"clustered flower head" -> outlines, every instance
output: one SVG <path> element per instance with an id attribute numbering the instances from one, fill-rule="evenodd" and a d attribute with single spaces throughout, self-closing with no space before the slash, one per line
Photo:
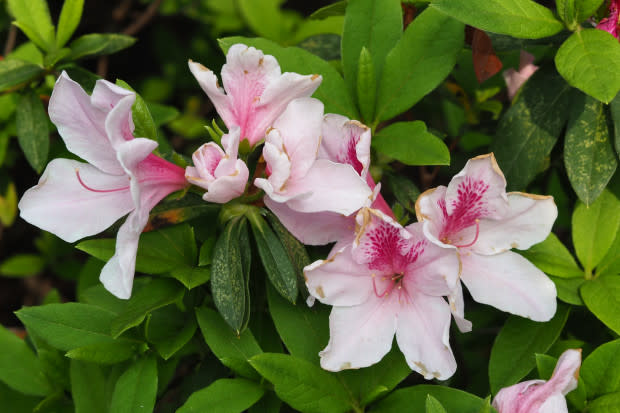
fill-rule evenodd
<path id="1" fill-rule="evenodd" d="M 37 185 L 26 192 L 19 205 L 22 218 L 71 242 L 99 233 L 129 213 L 118 233 L 115 254 L 105 266 L 100 277 L 105 287 L 119 298 L 130 298 L 139 236 L 148 221 L 149 211 L 168 194 L 192 184 L 204 190 L 204 201 L 224 204 L 245 195 L 252 183 L 264 193 L 264 203 L 293 235 L 306 244 L 319 245 L 336 242 L 328 256 L 303 269 L 312 304 L 314 299 L 331 306 L 329 342 L 320 354 L 322 368 L 333 371 L 371 366 L 390 351 L 394 337 L 409 366 L 427 379 L 446 379 L 454 374 L 457 364 L 450 348 L 449 332 L 452 316 L 463 332 L 472 329 L 465 317 L 461 281 L 466 285 L 474 300 L 537 321 L 548 321 L 556 311 L 555 285 L 531 263 L 510 249 L 525 249 L 547 238 L 558 212 L 551 197 L 505 192 L 506 182 L 492 154 L 471 159 L 446 187 L 441 186 L 423 193 L 415 205 L 419 222 L 403 227 L 395 217 L 369 172 L 371 130 L 360 122 L 335 114 L 325 114 L 323 103 L 311 96 L 321 83 L 321 76 L 283 73 L 274 57 L 240 43 L 230 47 L 221 75 L 223 88 L 212 71 L 190 60 L 189 67 L 228 128 L 219 145 L 209 141 L 192 154 L 193 165 L 184 169 L 151 153 L 158 144 L 152 140 L 134 137 L 131 110 L 136 94 L 100 79 L 90 97 L 63 72 L 56 85 L 48 110 L 69 150 L 89 163 L 60 159 L 51 161 Z M 263 142 L 264 167 L 252 178 L 238 148 L 245 139 L 253 149 Z"/>

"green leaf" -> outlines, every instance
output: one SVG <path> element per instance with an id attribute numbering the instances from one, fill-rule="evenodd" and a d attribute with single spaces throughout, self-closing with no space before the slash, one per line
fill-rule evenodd
<path id="1" fill-rule="evenodd" d="M 353 100 L 348 91 L 344 81 L 336 69 L 326 61 L 304 50 L 294 47 L 284 48 L 266 39 L 238 37 L 229 37 L 219 40 L 221 48 L 226 52 L 230 46 L 236 43 L 240 43 L 255 47 L 267 54 L 274 55 L 281 67 L 282 72 L 294 72 L 304 74 L 320 74 L 323 79 L 319 88 L 314 92 L 313 96 L 325 104 L 325 113 L 337 113 L 352 119 L 359 119 L 358 113 Z"/>
<path id="2" fill-rule="evenodd" d="M 252 230 L 263 266 L 272 284 L 279 293 L 294 304 L 298 293 L 297 288 L 297 276 L 296 271 L 287 252 L 280 241 L 257 210 L 252 210 L 248 217 L 251 224 Z"/>
<path id="3" fill-rule="evenodd" d="M 214 245 L 215 247 L 216 238 L 213 236 L 211 236 L 203 243 L 200 249 L 199 253 L 199 257 L 198 266 L 204 266 L 212 264 Z"/>
<path id="4" fill-rule="evenodd" d="M 247 236 L 247 229 L 245 217 L 231 219 L 215 244 L 211 275 L 211 288 L 215 305 L 220 313 L 233 330 L 239 335 L 247 324 L 249 309 L 249 293 L 247 281 L 249 268 L 245 265 L 239 240 L 243 236 Z"/>
<path id="5" fill-rule="evenodd" d="M 212 310 L 205 307 L 196 308 L 196 315 L 200 329 L 208 346 L 218 359 L 225 365 L 237 373 L 245 377 L 253 379 L 258 379 L 258 375 L 254 369 L 249 365 L 248 361 L 252 356 L 263 353 L 261 349 L 254 337 L 249 329 L 244 330 L 240 335 L 236 335 L 227 325 L 219 314 Z"/>
<path id="6" fill-rule="evenodd" d="M 570 278 L 561 278 L 552 276 L 548 276 L 554 283 L 556 287 L 558 298 L 563 301 L 570 304 L 581 306 L 585 305 L 583 301 L 579 292 L 581 286 L 585 281 L 584 277 Z"/>
<path id="7" fill-rule="evenodd" d="M 236 4 L 238 7 L 241 15 L 252 30 L 260 36 L 280 43 L 287 40 L 286 36 L 290 33 L 291 25 L 285 14 L 280 10 L 279 6 L 282 0 L 263 0 L 259 2 L 252 0 L 239 0 Z"/>
<path id="8" fill-rule="evenodd" d="M 353 409 L 346 390 L 338 380 L 327 372 L 307 361 L 283 354 L 263 353 L 250 358 L 250 363 L 261 375 L 274 384 L 276 394 L 285 402 L 295 409 L 308 413 L 314 412 L 319 413 L 346 412 Z"/>
<path id="9" fill-rule="evenodd" d="M 620 338 L 602 345 L 595 349 L 583 362 L 580 371 L 580 376 L 587 390 L 588 399 L 591 400 L 603 395 L 620 391 Z"/>
<path id="10" fill-rule="evenodd" d="M 54 347 L 66 351 L 76 348 L 98 343 L 106 343 L 117 342 L 111 337 L 110 332 L 112 321 L 116 314 L 91 305 L 78 303 L 65 303 L 63 304 L 51 304 L 35 307 L 25 307 L 15 313 L 19 319 L 25 324 L 29 331 L 33 332 Z"/>
<path id="11" fill-rule="evenodd" d="M 82 15 L 84 0 L 64 0 L 63 5 L 59 19 L 56 38 L 56 45 L 59 49 L 66 44 L 73 34 L 78 26 Z"/>
<path id="12" fill-rule="evenodd" d="M 32 254 L 19 254 L 9 258 L 1 263 L 0 264 L 0 274 L 12 277 L 26 277 L 35 275 L 41 272 L 45 265 L 44 259 L 40 256 Z"/>
<path id="13" fill-rule="evenodd" d="M 158 141 L 157 134 L 157 129 L 148 107 L 143 98 L 136 93 L 136 99 L 132 107 L 132 117 L 135 127 L 133 134 L 136 137 L 142 137 L 157 141 Z M 117 79 L 116 84 L 128 90 L 135 92 L 135 91 L 131 86 L 121 79 Z"/>
<path id="14" fill-rule="evenodd" d="M 169 305 L 153 312 L 147 320 L 145 328 L 145 337 L 152 344 L 163 359 L 167 360 L 171 357 L 190 341 L 197 329 L 197 323 L 193 316 L 188 316 L 188 314 L 181 311 L 173 305 Z"/>
<path id="15" fill-rule="evenodd" d="M 428 413 L 447 413 L 446 411 L 440 402 L 435 398 L 429 394 L 427 396 L 425 407 L 425 412 Z"/>
<path id="16" fill-rule="evenodd" d="M 620 65 L 620 45 L 614 37 L 605 31 L 596 29 L 585 29 L 576 32 L 567 39 L 558 50 L 555 58 L 555 62 L 558 72 L 566 79 L 568 83 L 589 95 L 603 102 L 608 103 L 614 98 L 620 89 L 620 73 L 614 69 Z"/>
<path id="17" fill-rule="evenodd" d="M 620 413 L 620 392 L 609 394 L 600 397 L 588 403 L 587 410 L 588 413 Z"/>
<path id="18" fill-rule="evenodd" d="M 347 4 L 347 0 L 341 0 L 343 1 L 338 1 L 326 6 L 322 7 L 314 12 L 308 17 L 311 19 L 323 19 L 332 16 L 344 16 Z"/>
<path id="19" fill-rule="evenodd" d="M 352 94 L 359 90 L 358 74 L 369 67 L 373 69 L 377 79 L 381 77 L 385 58 L 401 37 L 403 28 L 401 4 L 399 0 L 354 0 L 347 3 L 342 36 L 342 63 L 345 80 Z M 360 62 L 364 48 L 370 61 Z M 358 103 L 362 100 L 362 96 L 358 95 Z M 368 123 L 373 119 L 364 117 Z M 363 64 L 367 68 L 361 68 Z"/>
<path id="20" fill-rule="evenodd" d="M 43 50 L 48 50 L 54 47 L 55 43 L 55 31 L 51 19 L 48 7 L 46 0 L 8 0 L 8 5 L 11 13 L 17 21 L 13 23 L 21 28 L 28 37 Z"/>
<path id="21" fill-rule="evenodd" d="M 384 413 L 421 412 L 425 411 L 426 401 L 429 394 L 442 404 L 443 408 L 449 413 L 479 413 L 487 402 L 479 397 L 461 390 L 439 385 L 418 385 L 400 389 L 393 392 L 384 399 L 379 402 L 372 411 Z"/>
<path id="22" fill-rule="evenodd" d="M 180 113 L 175 107 L 156 103 L 148 102 L 147 104 L 150 114 L 151 114 L 156 126 L 159 127 L 168 123 L 169 123 L 179 117 Z"/>
<path id="23" fill-rule="evenodd" d="M 204 284 L 210 280 L 211 276 L 211 272 L 210 268 L 191 267 L 185 266 L 181 266 L 171 271 L 171 276 L 181 282 L 186 288 L 190 290 L 196 287 Z"/>
<path id="24" fill-rule="evenodd" d="M 4 91 L 12 87 L 26 83 L 27 83 L 42 73 L 43 69 L 39 66 L 22 60 L 12 58 L 0 61 L 0 91 Z"/>
<path id="25" fill-rule="evenodd" d="M 366 47 L 363 47 L 360 53 L 358 64 L 357 83 L 356 88 L 358 100 L 358 104 L 362 115 L 362 119 L 367 123 L 371 123 L 374 118 L 374 115 L 376 99 L 377 85 L 376 74 L 373 64 L 372 57 Z"/>
<path id="26" fill-rule="evenodd" d="M 596 268 L 596 276 L 605 275 L 616 275 L 620 274 L 620 231 L 618 231 L 614 241 L 611 245 L 606 254 L 602 259 L 599 264 Z"/>
<path id="27" fill-rule="evenodd" d="M 563 278 L 568 278 L 583 277 L 583 272 L 576 263 L 572 255 L 564 245 L 557 237 L 554 233 L 550 233 L 546 240 L 529 248 L 529 250 L 519 252 L 526 258 L 547 274 Z"/>
<path id="28" fill-rule="evenodd" d="M 193 393 L 184 404 L 175 412 L 180 413 L 198 413 L 202 412 L 217 413 L 241 413 L 256 403 L 264 395 L 264 389 L 257 383 L 241 378 L 236 378 L 232 379 L 218 379 L 207 387 Z"/>
<path id="29" fill-rule="evenodd" d="M 616 275 L 605 275 L 584 283 L 580 289 L 581 295 L 585 304 L 594 315 L 608 327 L 620 335 L 620 319 L 618 316 L 618 308 L 620 308 L 620 278 Z"/>
<path id="30" fill-rule="evenodd" d="M 610 114 L 613 121 L 614 134 L 615 138 L 614 140 L 615 144 L 616 153 L 620 154 L 620 93 L 610 102 L 609 108 Z"/>
<path id="31" fill-rule="evenodd" d="M 551 356 L 540 354 L 536 354 L 536 364 L 540 378 L 544 380 L 550 380 L 558 360 L 557 358 Z M 580 411 L 584 409 L 586 404 L 586 388 L 582 379 L 578 377 L 578 387 L 566 395 L 566 399 L 576 406 Z"/>
<path id="32" fill-rule="evenodd" d="M 129 366 L 129 368 L 121 375 L 116 383 L 108 411 L 118 413 L 152 412 L 155 406 L 158 379 L 157 372 L 157 364 L 155 358 L 147 357 L 138 360 Z"/>
<path id="33" fill-rule="evenodd" d="M 571 101 L 571 88 L 552 68 L 543 66 L 526 82 L 516 100 L 500 120 L 495 138 L 491 148 L 506 178 L 510 190 L 523 190 L 545 166 L 548 158 L 567 120 L 569 105 Z"/>
<path id="34" fill-rule="evenodd" d="M 558 15 L 565 23 L 568 28 L 574 31 L 579 28 L 579 24 L 595 14 L 598 8 L 600 7 L 604 0 L 556 0 L 556 10 Z"/>
<path id="35" fill-rule="evenodd" d="M 536 39 L 551 36 L 563 30 L 563 24 L 555 18 L 552 11 L 531 0 L 434 0 L 430 6 L 450 16 L 478 29 L 500 34 L 506 34 L 518 38 Z"/>
<path id="36" fill-rule="evenodd" d="M 67 58 L 70 60 L 74 60 L 89 57 L 112 54 L 129 47 L 135 43 L 136 39 L 132 37 L 120 34 L 88 34 L 80 37 L 71 42 L 69 46 L 73 53 Z"/>
<path id="37" fill-rule="evenodd" d="M 75 360 L 72 360 L 70 366 L 71 390 L 72 397 L 75 405 L 75 413 L 108 413 L 108 408 L 109 400 L 106 391 L 106 376 L 103 368 L 97 364 L 84 362 Z"/>
<path id="38" fill-rule="evenodd" d="M 95 343 L 80 347 L 75 348 L 67 352 L 65 356 L 72 359 L 88 362 L 93 362 L 99 364 L 115 364 L 130 359 L 138 352 L 138 345 L 132 345 L 125 341 L 115 341 L 113 342 L 109 342 Z"/>
<path id="39" fill-rule="evenodd" d="M 48 118 L 44 107 L 37 94 L 33 91 L 29 91 L 20 98 L 16 113 L 16 124 L 18 141 L 23 152 L 29 163 L 37 173 L 41 173 L 47 161 L 49 146 Z"/>
<path id="40" fill-rule="evenodd" d="M 569 313 L 569 306 L 559 305 L 555 315 L 550 321 L 543 323 L 515 316 L 510 317 L 498 335 L 491 351 L 489 366 L 489 376 L 491 391 L 494 395 L 502 388 L 515 384 L 529 373 L 535 366 L 535 354 L 540 353 L 544 354 L 557 339 L 565 324 Z"/>
<path id="41" fill-rule="evenodd" d="M 183 288 L 176 282 L 169 279 L 154 279 L 154 280 L 136 293 L 129 299 L 128 303 L 123 312 L 118 315 L 112 322 L 111 327 L 111 332 L 114 338 L 118 337 L 125 331 L 142 323 L 146 316 L 157 309 L 179 301 L 183 298 L 184 292 Z"/>
<path id="42" fill-rule="evenodd" d="M 446 145 L 436 136 L 428 132 L 425 124 L 421 121 L 415 121 L 411 122 L 399 122 L 392 124 L 376 133 L 372 141 L 372 147 L 379 152 L 383 154 L 391 157 L 407 165 L 449 165 L 450 161 L 450 154 Z"/>
<path id="43" fill-rule="evenodd" d="M 28 395 L 43 396 L 49 394 L 52 390 L 50 384 L 43 373 L 41 363 L 37 357 L 24 341 L 11 332 L 0 326 L 0 347 L 2 350 L 0 353 L 0 380 L 15 390 Z"/>
<path id="44" fill-rule="evenodd" d="M 605 255 L 614 241 L 620 225 L 620 202 L 612 192 L 605 190 L 601 194 L 596 201 L 589 206 L 589 207 L 579 201 L 572 215 L 572 236 L 577 256 L 585 270 L 587 275 L 591 275 L 593 270 Z"/>
<path id="45" fill-rule="evenodd" d="M 581 200 L 587 205 L 591 204 L 605 188 L 617 168 L 617 157 L 613 148 L 610 125 L 604 105 L 593 98 L 580 94 L 580 97 L 573 102 L 567 128 L 564 152 L 564 162 L 569 179 L 573 188 Z"/>
<path id="46" fill-rule="evenodd" d="M 378 87 L 378 96 L 375 117 L 375 122 L 390 119 L 408 109 L 439 85 L 448 75 L 456 63 L 456 59 L 463 46 L 464 38 L 464 26 L 457 21 L 429 7 L 423 12 L 409 25 L 396 45 L 387 55 L 384 67 Z"/>
<path id="47" fill-rule="evenodd" d="M 384 173 L 384 177 L 387 178 L 386 182 L 389 189 L 393 194 L 398 202 L 404 206 L 411 213 L 415 214 L 415 203 L 420 194 L 420 191 L 412 181 L 406 177 L 399 174 L 391 173 Z"/>
<path id="48" fill-rule="evenodd" d="M 18 392 L 10 388 L 0 381 L 0 405 L 6 408 L 10 408 L 11 413 L 32 413 L 42 399 L 40 397 L 28 396 L 20 392 Z"/>

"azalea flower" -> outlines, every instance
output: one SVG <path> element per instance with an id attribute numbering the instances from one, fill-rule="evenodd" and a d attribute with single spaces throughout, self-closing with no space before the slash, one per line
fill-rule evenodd
<path id="1" fill-rule="evenodd" d="M 200 64 L 189 61 L 190 70 L 212 102 L 221 118 L 230 130 L 234 125 L 240 126 L 241 140 L 247 139 L 252 146 L 265 137 L 265 133 L 292 100 L 296 98 L 311 96 L 321 83 L 322 77 L 318 75 L 303 75 L 287 72 L 282 74 L 278 63 L 274 57 L 254 48 L 241 44 L 235 44 L 229 48 L 221 73 L 223 88 L 219 86 L 215 73 Z"/>
<path id="2" fill-rule="evenodd" d="M 339 163 L 317 157 L 321 140 L 323 113 L 323 104 L 314 98 L 301 98 L 293 100 L 267 133 L 263 153 L 266 164 L 268 178 L 256 178 L 253 184 L 265 191 L 266 196 L 276 203 L 285 203 L 289 209 L 299 212 L 308 213 L 328 211 L 344 215 L 349 215 L 357 211 L 371 197 L 372 191 L 351 165 Z"/>
<path id="3" fill-rule="evenodd" d="M 187 185 L 183 169 L 151 153 L 157 146 L 157 142 L 144 138 L 134 138 L 131 110 L 136 94 L 104 80 L 98 80 L 90 97 L 64 71 L 57 81 L 49 103 L 49 114 L 69 150 L 89 163 L 66 159 L 54 159 L 48 165 L 36 186 L 26 191 L 19 204 L 20 216 L 31 224 L 50 232 L 69 242 L 100 233 L 129 212 L 128 217 L 118 231 L 115 254 L 104 267 L 99 278 L 107 289 L 118 298 L 130 298 L 139 236 L 147 222 L 150 210 L 165 196 Z"/>
<path id="4" fill-rule="evenodd" d="M 509 249 L 527 249 L 531 246 L 546 239 L 557 216 L 557 208 L 551 196 L 542 196 L 516 192 L 506 194 L 506 181 L 492 154 L 486 154 L 469 160 L 463 170 L 453 177 L 448 187 L 442 186 L 424 192 L 416 201 L 416 212 L 419 221 L 423 222 L 424 233 L 431 242 L 444 248 L 458 250 L 462 267 L 460 278 L 467 287 L 474 300 L 537 321 L 548 321 L 556 311 L 556 290 L 552 281 L 541 271 L 526 259 Z M 455 318 L 461 330 L 469 330 L 472 326 L 463 319 L 463 308 L 461 288 L 459 283 L 451 297 Z"/>
<path id="5" fill-rule="evenodd" d="M 578 384 L 578 375 L 581 362 L 581 349 L 568 349 L 560 357 L 549 381 L 539 380 L 531 380 L 519 383 L 509 387 L 501 389 L 494 398 L 492 405 L 500 413 L 568 413 L 568 409 L 566 404 L 565 395 L 576 388 Z"/>
<path id="6" fill-rule="evenodd" d="M 323 119 L 322 128 L 322 135 L 317 158 L 351 166 L 360 177 L 365 180 L 368 186 L 373 192 L 370 198 L 365 202 L 365 206 L 371 206 L 394 218 L 393 213 L 379 192 L 380 186 L 376 185 L 368 171 L 370 163 L 370 153 L 371 133 L 369 128 L 357 121 L 335 114 L 326 114 Z M 286 228 L 298 239 L 306 245 L 322 245 L 339 240 L 354 232 L 355 225 L 355 218 L 353 214 L 348 216 L 333 212 L 318 212 L 310 214 L 296 211 L 288 207 L 286 203 L 278 203 L 266 196 L 265 204 L 275 213 Z"/>
<path id="7" fill-rule="evenodd" d="M 205 201 L 217 203 L 225 203 L 243 194 L 248 180 L 249 172 L 247 167 L 243 160 L 237 159 L 240 131 L 239 126 L 234 126 L 229 134 L 222 135 L 222 142 L 225 152 L 215 142 L 208 142 L 195 151 L 192 157 L 195 167 L 187 166 L 185 175 L 188 181 L 207 190 L 203 197 Z"/>
<path id="8" fill-rule="evenodd" d="M 514 98 L 518 91 L 529 78 L 537 71 L 539 67 L 533 64 L 535 56 L 521 49 L 520 56 L 519 71 L 517 71 L 512 68 L 508 69 L 503 72 L 503 76 L 507 87 L 507 91 L 510 101 Z"/>
<path id="9" fill-rule="evenodd" d="M 620 13 L 620 0 L 611 0 L 609 7 L 609 13 L 608 17 L 601 19 L 596 28 L 602 30 L 607 31 L 616 38 L 620 40 L 618 29 Z"/>
<path id="10" fill-rule="evenodd" d="M 394 336 L 410 367 L 428 379 L 436 378 L 444 380 L 451 376 L 457 367 L 449 345 L 450 307 L 443 297 L 455 286 L 458 276 L 458 258 L 454 252 L 434 245 L 425 238 L 420 223 L 415 223 L 404 228 L 382 212 L 364 207 L 356 216 L 358 227 L 354 236 L 340 242 L 332 249 L 328 259 L 315 262 L 304 269 L 308 291 L 318 300 L 333 307 L 329 320 L 330 338 L 327 347 L 319 353 L 321 366 L 327 370 L 336 371 L 366 367 L 378 362 L 390 350 Z"/>

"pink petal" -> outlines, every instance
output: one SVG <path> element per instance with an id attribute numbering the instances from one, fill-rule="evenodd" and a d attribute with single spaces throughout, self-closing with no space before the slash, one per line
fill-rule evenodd
<path id="1" fill-rule="evenodd" d="M 334 114 L 326 114 L 323 121 L 321 145 L 319 151 L 319 158 L 326 159 L 340 163 L 348 164 L 352 166 L 361 177 L 366 177 L 370 163 L 370 150 L 371 132 L 369 128 L 357 121 L 353 121 L 343 116 Z"/>
<path id="2" fill-rule="evenodd" d="M 229 175 L 218 176 L 209 186 L 207 192 L 202 196 L 205 201 L 217 203 L 225 203 L 240 196 L 244 193 L 247 182 L 248 181 L 249 173 L 247 166 L 242 160 L 238 159 L 234 163 L 234 172 Z M 227 161 L 231 161 L 232 164 L 234 160 L 225 160 Z"/>
<path id="3" fill-rule="evenodd" d="M 456 363 L 449 344 L 449 328 L 451 319 L 450 308 L 443 298 L 430 296 L 416 293 L 409 302 L 401 304 L 398 310 L 397 321 L 396 339 L 399 347 L 404 354 L 408 365 L 414 370 L 423 375 L 426 380 L 435 378 L 445 380 L 452 376 L 456 369 Z"/>
<path id="4" fill-rule="evenodd" d="M 501 389 L 494 398 L 492 405 L 499 413 L 521 413 L 520 407 L 527 401 L 529 393 L 546 382 L 543 380 L 529 380 Z"/>
<path id="5" fill-rule="evenodd" d="M 340 371 L 346 369 L 352 369 L 370 366 L 380 361 L 391 348 L 397 322 L 392 301 L 370 295 L 368 300 L 362 304 L 356 306 L 334 307 L 330 315 L 330 339 L 326 348 L 319 353 L 321 367 L 330 371 Z"/>
<path id="6" fill-rule="evenodd" d="M 454 289 L 448 296 L 448 300 L 452 314 L 459 330 L 463 333 L 472 331 L 472 322 L 464 318 L 464 301 L 463 296 L 462 287 L 460 282 L 458 282 Z"/>
<path id="7" fill-rule="evenodd" d="M 396 219 L 393 212 L 385 200 L 382 196 L 380 192 L 381 184 L 375 184 L 374 180 L 370 174 L 366 174 L 366 181 L 369 187 L 373 192 L 373 198 L 372 202 L 370 206 L 374 209 L 378 210 L 382 212 L 386 215 L 393 219 Z"/>
<path id="8" fill-rule="evenodd" d="M 552 318 L 556 310 L 556 291 L 554 283 L 542 272 L 531 263 L 520 255 L 510 251 L 490 256 L 479 255 L 466 250 L 461 252 L 462 270 L 461 277 L 475 301 L 493 306 L 501 310 L 537 321 L 547 321 Z"/>
<path id="9" fill-rule="evenodd" d="M 540 407 L 538 411 L 540 413 L 569 413 L 568 408 L 566 403 L 566 399 L 560 394 L 553 394 L 545 400 L 543 404 Z"/>
<path id="10" fill-rule="evenodd" d="M 127 96 L 134 95 L 136 94 L 129 90 L 123 88 L 108 81 L 99 78 L 95 84 L 91 97 L 91 101 L 92 105 L 100 109 L 107 114 L 111 109 L 117 105 L 120 100 Z"/>
<path id="11" fill-rule="evenodd" d="M 351 246 L 350 244 L 336 251 L 335 247 L 327 260 L 319 260 L 304 268 L 304 274 L 309 292 L 323 303 L 336 306 L 352 306 L 359 305 L 367 301 L 369 297 L 373 292 L 370 270 L 364 265 L 357 264 L 351 257 Z"/>
<path id="12" fill-rule="evenodd" d="M 20 215 L 23 219 L 40 228 L 53 233 L 69 243 L 79 239 L 96 234 L 107 228 L 120 218 L 133 210 L 134 206 L 129 189 L 129 181 L 126 175 L 109 175 L 88 164 L 66 159 L 54 159 L 47 166 L 37 185 L 26 192 L 19 203 Z M 84 185 L 80 183 L 80 178 Z"/>
<path id="13" fill-rule="evenodd" d="M 297 194 L 287 190 L 286 185 L 290 178 L 291 170 L 291 162 L 289 156 L 285 151 L 281 139 L 277 140 L 276 136 L 279 138 L 279 131 L 273 130 L 270 134 L 274 142 L 265 142 L 263 150 L 263 157 L 265 160 L 270 174 L 269 178 L 257 178 L 253 181 L 255 186 L 265 191 L 266 195 L 278 202 L 285 202 L 299 194 Z"/>
<path id="14" fill-rule="evenodd" d="M 487 255 L 496 254 L 514 248 L 524 250 L 546 239 L 557 216 L 557 209 L 552 196 L 543 196 L 521 193 L 510 193 L 508 196 L 509 212 L 501 220 L 483 220 L 479 221 L 480 228 L 477 242 L 471 247 L 475 253 Z"/>
<path id="15" fill-rule="evenodd" d="M 84 91 L 79 84 L 70 79 L 64 71 L 57 80 L 50 99 L 48 111 L 52 122 L 57 126 L 58 130 L 66 145 L 68 150 L 95 166 L 104 172 L 118 175 L 123 174 L 123 170 L 118 161 L 114 150 L 107 136 L 105 128 L 105 120 L 108 111 L 103 111 L 99 108 L 92 105 L 90 98 Z"/>
<path id="16" fill-rule="evenodd" d="M 444 186 L 440 186 L 427 190 L 419 196 L 416 202 L 415 208 L 418 221 L 423 223 L 423 230 L 425 235 L 430 241 L 439 246 L 446 248 L 456 248 L 452 245 L 446 244 L 439 240 L 440 235 L 446 226 L 448 217 L 445 202 L 445 196 L 447 188 Z"/>
<path id="17" fill-rule="evenodd" d="M 557 363 L 551 378 L 546 384 L 553 389 L 553 391 L 558 392 L 564 395 L 577 388 L 579 371 L 581 364 L 581 349 L 570 349 L 563 352 Z"/>
<path id="18" fill-rule="evenodd" d="M 134 139 L 133 133 L 134 129 L 134 125 L 132 119 L 132 111 L 131 109 L 135 101 L 135 95 L 131 94 L 119 100 L 117 104 L 108 114 L 105 121 L 105 127 L 107 136 L 113 148 L 117 149 L 117 147 L 127 141 Z"/>

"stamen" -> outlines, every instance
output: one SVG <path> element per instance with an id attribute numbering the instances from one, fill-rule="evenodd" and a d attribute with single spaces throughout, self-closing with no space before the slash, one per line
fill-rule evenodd
<path id="1" fill-rule="evenodd" d="M 131 186 L 127 186 L 119 188 L 106 190 L 101 190 L 92 188 L 85 184 L 80 175 L 79 171 L 76 167 L 75 172 L 78 180 L 81 185 L 86 189 L 92 192 L 102 193 L 106 193 L 113 192 L 129 190 Z"/>
<path id="2" fill-rule="evenodd" d="M 465 248 L 470 247 L 475 244 L 479 236 L 479 219 L 475 219 L 476 225 L 476 231 L 474 239 L 470 243 L 462 245 L 454 245 L 455 247 L 460 248 Z"/>
<path id="3" fill-rule="evenodd" d="M 383 298 L 383 297 L 388 295 L 388 294 L 391 290 L 393 288 L 393 284 L 387 287 L 385 291 L 381 294 L 378 293 L 376 283 L 376 278 L 374 277 L 372 277 L 374 293 L 379 298 Z M 383 277 L 384 279 L 386 278 L 384 277 Z"/>

